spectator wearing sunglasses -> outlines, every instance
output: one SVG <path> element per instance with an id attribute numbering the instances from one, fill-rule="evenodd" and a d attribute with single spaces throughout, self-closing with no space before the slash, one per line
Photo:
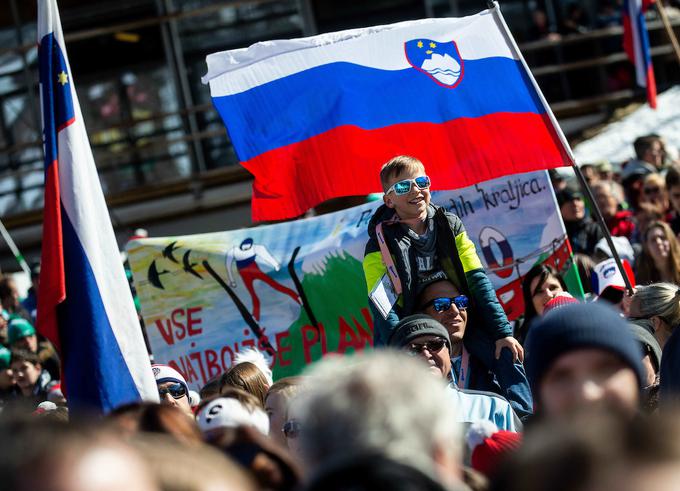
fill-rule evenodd
<path id="1" fill-rule="evenodd" d="M 506 398 L 519 416 L 524 417 L 531 414 L 533 405 L 529 386 L 523 366 L 519 363 L 514 362 L 509 351 L 505 350 L 501 358 L 495 359 L 490 353 L 485 363 L 469 351 L 484 351 L 483 349 L 470 350 L 468 346 L 477 344 L 483 346 L 484 341 L 482 332 L 476 323 L 477 321 L 467 296 L 461 294 L 459 290 L 449 280 L 442 280 L 430 284 L 424 289 L 419 297 L 419 311 L 430 316 L 446 328 L 451 341 L 450 352 L 452 367 L 452 380 L 459 388 L 494 392 Z"/>
<path id="2" fill-rule="evenodd" d="M 177 407 L 189 416 L 193 418 L 193 414 L 189 399 L 189 390 L 185 379 L 181 374 L 170 366 L 157 364 L 152 366 L 153 371 L 157 385 L 161 404 L 173 406 Z"/>
<path id="3" fill-rule="evenodd" d="M 414 157 L 396 156 L 382 167 L 380 178 L 384 191 L 384 205 L 377 209 L 368 226 L 369 241 L 366 246 L 363 266 L 369 295 L 382 282 L 391 282 L 398 297 L 394 305 L 378 305 L 369 300 L 374 319 L 374 346 L 385 345 L 399 320 L 416 312 L 418 296 L 427 285 L 433 281 L 447 279 L 454 283 L 461 293 L 469 297 L 480 318 L 480 325 L 485 332 L 487 341 L 478 355 L 484 361 L 495 355 L 497 359 L 506 347 L 515 359 L 523 360 L 523 348 L 512 336 L 512 329 L 478 257 L 473 243 L 468 237 L 460 218 L 442 208 L 430 204 L 430 180 L 422 163 Z M 381 314 L 381 307 L 385 311 L 387 315 Z"/>
<path id="4" fill-rule="evenodd" d="M 456 416 L 458 422 L 469 424 L 482 420 L 488 420 L 494 423 L 500 429 L 511 431 L 517 431 L 522 425 L 507 400 L 501 396 L 492 392 L 488 392 L 460 389 L 456 382 L 456 376 L 452 363 L 451 354 L 452 344 L 446 327 L 436 320 L 426 314 L 416 314 L 407 317 L 398 323 L 389 341 L 389 345 L 405 352 L 412 356 L 425 361 L 430 372 L 434 375 L 447 381 L 456 399 L 459 410 Z"/>

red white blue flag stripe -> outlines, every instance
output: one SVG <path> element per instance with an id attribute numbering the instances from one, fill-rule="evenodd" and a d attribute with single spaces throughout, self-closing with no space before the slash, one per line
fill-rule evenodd
<path id="1" fill-rule="evenodd" d="M 571 164 L 573 159 L 562 133 L 521 56 L 497 8 L 464 18 L 430 19 L 320 35 L 308 38 L 265 42 L 243 49 L 215 53 L 207 57 L 208 72 L 203 81 L 209 83 L 213 102 L 223 120 L 240 161 L 254 176 L 252 211 L 256 221 L 295 217 L 324 200 L 339 196 L 367 194 L 381 190 L 378 176 L 381 165 L 397 154 L 413 155 L 424 162 L 435 189 L 453 189 L 504 175 Z"/>
<path id="2" fill-rule="evenodd" d="M 623 44 L 628 57 L 635 67 L 636 81 L 637 85 L 646 89 L 648 102 L 651 108 L 656 108 L 656 100 L 657 92 L 651 56 L 647 29 L 644 14 L 654 0 L 624 0 L 623 7 L 623 25 L 624 29 Z"/>
<path id="3" fill-rule="evenodd" d="M 119 405 L 143 399 L 158 400 L 158 394 L 142 335 L 98 177 L 67 59 L 56 0 L 39 0 L 38 21 L 39 64 L 45 159 L 45 192 L 41 279 L 39 288 L 38 329 L 56 345 L 62 361 L 62 376 L 70 409 L 107 412 Z"/>

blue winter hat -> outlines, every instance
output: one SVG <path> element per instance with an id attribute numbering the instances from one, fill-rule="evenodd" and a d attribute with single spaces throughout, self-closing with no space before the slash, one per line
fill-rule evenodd
<path id="1" fill-rule="evenodd" d="M 561 355 L 578 349 L 597 348 L 613 353 L 633 369 L 638 379 L 639 386 L 643 387 L 642 351 L 626 322 L 614 308 L 598 303 L 575 304 L 551 311 L 541 318 L 537 319 L 532 323 L 525 346 L 526 352 L 525 369 L 535 399 L 538 398 L 540 381 L 550 367 Z"/>

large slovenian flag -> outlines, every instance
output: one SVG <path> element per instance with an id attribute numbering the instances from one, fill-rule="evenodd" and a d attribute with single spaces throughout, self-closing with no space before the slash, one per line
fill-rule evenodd
<path id="1" fill-rule="evenodd" d="M 419 20 L 378 27 L 344 31 L 301 39 L 264 42 L 246 48 L 212 54 L 207 57 L 208 72 L 202 81 L 209 83 L 213 102 L 225 124 L 240 161 L 254 176 L 252 211 L 255 221 L 295 217 L 328 198 L 381 191 L 378 175 L 382 164 L 398 154 L 412 155 L 423 161 L 436 189 L 452 189 L 505 175 L 573 164 L 572 154 L 549 108 L 528 69 L 497 7 L 470 17 Z"/>
<path id="2" fill-rule="evenodd" d="M 98 177 L 67 59 L 56 0 L 39 0 L 38 17 L 39 65 L 43 123 L 45 160 L 45 194 L 41 276 L 38 299 L 38 329 L 56 345 L 62 361 L 62 376 L 70 409 L 107 412 L 119 405 L 144 399 L 158 401 L 158 394 L 136 313 Z"/>
<path id="3" fill-rule="evenodd" d="M 656 0 L 625 0 L 622 7 L 623 17 L 623 45 L 628 57 L 635 67 L 637 85 L 646 89 L 648 102 L 651 108 L 657 108 L 656 98 L 657 93 L 646 24 L 644 15 L 648 8 Z"/>

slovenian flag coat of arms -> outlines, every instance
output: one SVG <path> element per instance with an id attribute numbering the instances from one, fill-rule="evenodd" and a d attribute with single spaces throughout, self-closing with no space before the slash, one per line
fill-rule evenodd
<path id="1" fill-rule="evenodd" d="M 381 191 L 378 175 L 381 165 L 396 155 L 413 155 L 424 162 L 435 189 L 454 189 L 505 175 L 573 164 L 573 157 L 564 136 L 521 55 L 499 11 L 498 6 L 465 18 L 428 19 L 319 35 L 309 38 L 261 42 L 246 48 L 212 54 L 207 57 L 208 72 L 203 81 L 209 84 L 213 102 L 224 122 L 241 164 L 254 175 L 252 211 L 254 220 L 269 220 L 296 217 L 323 201 L 340 196 L 368 194 Z"/>

